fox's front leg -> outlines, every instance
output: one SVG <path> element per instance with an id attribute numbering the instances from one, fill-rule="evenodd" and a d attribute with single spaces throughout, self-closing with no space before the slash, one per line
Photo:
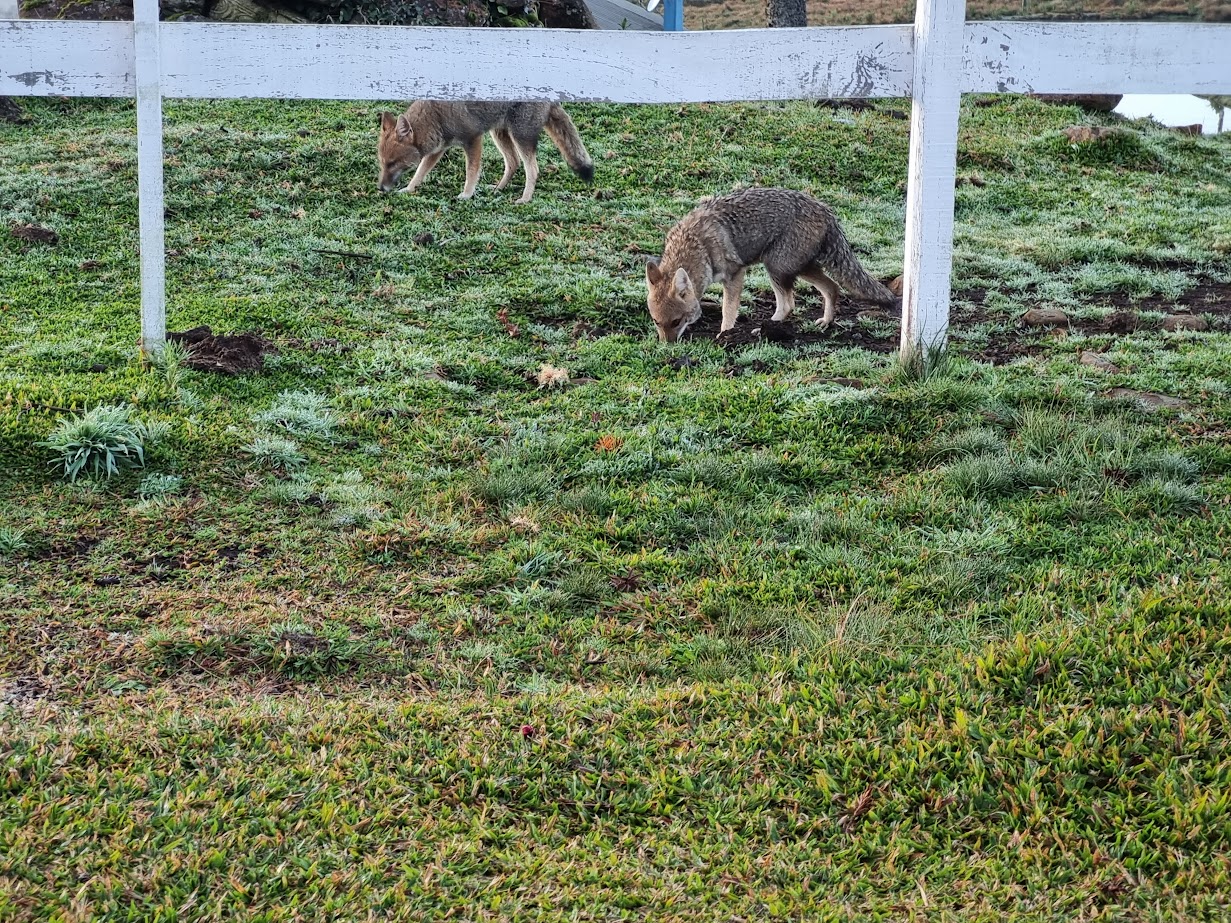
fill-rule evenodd
<path id="1" fill-rule="evenodd" d="M 402 191 L 407 193 L 414 192 L 438 162 L 443 152 L 438 153 L 425 156 L 420 162 L 413 177 L 408 184 Z"/>
<path id="2" fill-rule="evenodd" d="M 771 319 L 776 322 L 784 321 L 791 315 L 794 305 L 794 294 L 793 287 L 795 279 L 791 277 L 784 279 L 776 279 L 771 275 L 770 280 L 776 301 L 776 309 Z"/>
<path id="3" fill-rule="evenodd" d="M 738 316 L 740 301 L 746 270 L 740 270 L 732 277 L 723 282 L 724 288 L 722 310 L 722 321 L 719 336 L 734 327 Z"/>
<path id="4" fill-rule="evenodd" d="M 464 187 L 458 199 L 467 200 L 475 195 L 480 177 L 483 145 L 482 140 L 482 134 L 465 144 L 466 166 L 466 175 Z"/>

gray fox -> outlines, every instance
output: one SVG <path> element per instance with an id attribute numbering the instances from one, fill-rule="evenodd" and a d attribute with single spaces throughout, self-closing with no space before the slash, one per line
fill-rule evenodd
<path id="1" fill-rule="evenodd" d="M 721 333 L 734 328 L 747 267 L 761 262 L 766 266 L 776 300 L 775 322 L 787 319 L 794 307 L 793 283 L 800 276 L 820 289 L 825 305 L 822 326 L 828 326 L 835 318 L 838 284 L 853 294 L 884 305 L 898 302 L 896 295 L 865 272 L 846 239 L 831 208 L 805 193 L 779 188 L 750 188 L 703 202 L 668 231 L 661 260 L 650 260 L 646 267 L 648 309 L 662 341 L 673 342 L 701 316 L 700 296 L 713 281 L 724 284 Z"/>
<path id="2" fill-rule="evenodd" d="M 476 193 L 481 168 L 483 132 L 489 132 L 504 159 L 504 174 L 495 189 L 504 189 L 512 178 L 520 158 L 527 178 L 519 204 L 531 201 L 539 173 L 536 154 L 539 139 L 544 129 L 570 166 L 586 183 L 592 180 L 594 167 L 572 120 L 559 104 L 544 102 L 464 102 L 416 101 L 399 117 L 382 111 L 378 149 L 380 168 L 379 188 L 392 192 L 404 170 L 417 163 L 417 170 L 404 191 L 414 192 L 449 147 L 460 146 L 466 153 L 466 178 L 460 199 L 468 199 Z"/>

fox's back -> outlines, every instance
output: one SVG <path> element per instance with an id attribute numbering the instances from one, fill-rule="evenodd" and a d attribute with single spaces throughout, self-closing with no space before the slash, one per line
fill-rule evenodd
<path id="1" fill-rule="evenodd" d="M 834 215 L 828 207 L 807 194 L 792 190 L 772 188 L 750 188 L 717 198 L 701 206 L 711 218 L 725 229 L 740 261 L 747 265 L 760 261 L 769 249 L 813 250 L 827 238 L 835 223 Z"/>
<path id="2" fill-rule="evenodd" d="M 535 102 L 502 102 L 498 101 L 452 102 L 433 101 L 427 104 L 434 108 L 446 136 L 471 136 L 494 129 L 510 128 L 515 130 L 521 127 L 540 129 L 546 121 L 551 104 Z"/>

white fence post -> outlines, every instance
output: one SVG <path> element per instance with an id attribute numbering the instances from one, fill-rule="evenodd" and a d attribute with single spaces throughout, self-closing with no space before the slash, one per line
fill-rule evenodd
<path id="1" fill-rule="evenodd" d="M 19 5 L 18 0 L 0 0 L 0 20 L 14 20 L 19 19 Z"/>
<path id="2" fill-rule="evenodd" d="M 958 121 L 964 64 L 963 52 L 965 0 L 918 0 L 914 30 L 914 70 L 906 216 L 901 355 L 907 362 L 934 347 L 943 347 L 949 323 L 949 313 Z"/>
<path id="3" fill-rule="evenodd" d="M 135 0 L 133 29 L 136 88 L 141 286 L 142 347 L 145 354 L 160 353 L 165 341 L 165 275 L 162 100 L 161 87 L 161 60 L 158 0 Z"/>

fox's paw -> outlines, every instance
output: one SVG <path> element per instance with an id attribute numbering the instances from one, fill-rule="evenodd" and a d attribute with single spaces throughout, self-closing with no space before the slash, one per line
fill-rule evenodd
<path id="1" fill-rule="evenodd" d="M 531 197 L 530 197 L 524 195 L 515 200 L 515 204 L 527 204 L 531 201 Z"/>
<path id="2" fill-rule="evenodd" d="M 403 194 L 412 194 L 416 191 L 416 187 L 409 185 L 398 190 L 398 193 Z"/>

